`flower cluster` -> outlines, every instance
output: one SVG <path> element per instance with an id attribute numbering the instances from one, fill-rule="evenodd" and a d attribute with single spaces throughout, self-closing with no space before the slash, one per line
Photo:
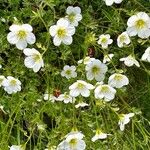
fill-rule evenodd
<path id="1" fill-rule="evenodd" d="M 68 14 L 64 17 L 66 18 L 61 18 L 57 21 L 56 25 L 52 25 L 49 30 L 50 34 L 53 38 L 53 42 L 55 46 L 60 46 L 61 44 L 62 43 L 66 45 L 70 45 L 72 43 L 73 39 L 72 37 L 75 33 L 75 27 L 79 26 L 78 25 L 78 22 L 82 20 L 81 9 L 78 7 L 69 6 L 66 11 L 66 14 Z"/>

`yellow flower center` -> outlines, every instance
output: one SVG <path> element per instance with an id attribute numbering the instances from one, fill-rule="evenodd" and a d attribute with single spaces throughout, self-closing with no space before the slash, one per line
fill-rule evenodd
<path id="1" fill-rule="evenodd" d="M 126 36 L 125 35 L 121 35 L 120 38 L 120 42 L 124 42 L 126 40 Z"/>
<path id="2" fill-rule="evenodd" d="M 60 28 L 59 30 L 58 28 L 57 34 L 59 38 L 64 38 L 66 35 L 66 29 L 64 28 Z"/>
<path id="3" fill-rule="evenodd" d="M 141 29 L 144 28 L 145 24 L 145 21 L 141 19 L 139 19 L 136 23 L 136 27 L 137 29 Z"/>
<path id="4" fill-rule="evenodd" d="M 16 80 L 11 80 L 10 83 L 11 86 L 15 86 L 17 82 Z"/>
<path id="5" fill-rule="evenodd" d="M 66 73 L 67 75 L 71 75 L 71 70 L 67 70 Z"/>
<path id="6" fill-rule="evenodd" d="M 114 79 L 119 81 L 122 80 L 123 76 L 122 78 L 122 75 L 118 75 L 120 74 L 116 75 L 115 75 Z"/>
<path id="7" fill-rule="evenodd" d="M 96 66 L 93 66 L 92 69 L 92 73 L 95 74 L 99 73 L 100 70 L 101 69 Z"/>
<path id="8" fill-rule="evenodd" d="M 72 14 L 69 14 L 68 18 L 70 22 L 73 22 L 75 19 L 76 14 L 74 13 L 70 13 Z"/>
<path id="9" fill-rule="evenodd" d="M 107 86 L 102 86 L 101 92 L 108 92 L 109 91 L 109 87 Z"/>
<path id="10" fill-rule="evenodd" d="M 19 30 L 17 34 L 17 36 L 20 38 L 18 39 L 22 39 L 26 38 L 27 34 L 26 31 L 22 30 Z"/>
<path id="11" fill-rule="evenodd" d="M 124 116 L 126 116 L 124 114 L 120 114 L 119 116 L 119 120 L 124 120 Z"/>
<path id="12" fill-rule="evenodd" d="M 78 89 L 83 89 L 84 88 L 84 84 L 80 83 L 78 83 Z"/>
<path id="13" fill-rule="evenodd" d="M 75 138 L 73 139 L 71 139 L 69 143 L 71 146 L 71 147 L 75 147 L 77 143 L 77 139 Z"/>
<path id="14" fill-rule="evenodd" d="M 101 40 L 102 43 L 106 43 L 107 42 L 107 38 L 103 37 Z"/>
<path id="15" fill-rule="evenodd" d="M 33 58 L 35 62 L 39 62 L 41 60 L 41 56 L 39 55 L 34 55 Z"/>

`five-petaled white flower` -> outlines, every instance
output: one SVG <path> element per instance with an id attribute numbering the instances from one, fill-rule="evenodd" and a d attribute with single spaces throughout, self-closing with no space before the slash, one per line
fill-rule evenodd
<path id="1" fill-rule="evenodd" d="M 74 108 L 85 107 L 90 105 L 86 103 L 82 101 L 80 102 L 74 106 L 76 107 Z"/>
<path id="2" fill-rule="evenodd" d="M 58 145 L 57 150 L 85 150 L 86 146 L 86 145 L 83 139 L 84 135 L 80 132 L 72 132 L 67 135 L 65 140 L 64 140 Z"/>
<path id="3" fill-rule="evenodd" d="M 99 36 L 98 44 L 99 44 L 103 47 L 101 48 L 107 49 L 108 47 L 108 45 L 112 44 L 113 40 L 111 38 L 110 40 L 110 35 L 108 34 L 103 35 L 105 34 L 103 34 Z"/>
<path id="4" fill-rule="evenodd" d="M 76 71 L 76 67 L 75 66 L 71 66 L 65 65 L 67 66 L 64 66 L 62 73 L 61 71 L 61 76 L 66 77 L 68 79 L 77 77 L 77 73 L 74 71 Z"/>
<path id="5" fill-rule="evenodd" d="M 126 33 L 128 32 L 123 32 L 123 33 L 119 35 L 117 39 L 117 43 L 118 47 L 122 48 L 123 47 L 126 45 L 130 44 L 131 40 L 130 42 L 130 38 L 128 34 Z"/>
<path id="6" fill-rule="evenodd" d="M 127 27 L 127 32 L 129 36 L 134 36 L 138 35 L 141 38 L 148 38 L 150 35 L 150 17 L 144 12 L 141 12 L 137 13 L 137 14 L 130 17 L 127 22 L 128 28 Z"/>
<path id="7" fill-rule="evenodd" d="M 12 32 L 8 33 L 7 38 L 8 42 L 11 44 L 15 44 L 18 49 L 22 50 L 27 47 L 27 43 L 30 44 L 34 44 L 36 39 L 34 34 L 32 33 L 33 29 L 31 25 L 27 24 L 17 25 L 18 24 L 15 24 L 11 25 L 9 29 Z"/>
<path id="8" fill-rule="evenodd" d="M 2 84 L 4 86 L 4 90 L 9 94 L 15 93 L 19 91 L 21 91 L 21 82 L 17 79 L 13 78 L 15 77 L 9 76 L 5 79 L 4 80 Z"/>
<path id="9" fill-rule="evenodd" d="M 145 51 L 145 53 L 143 54 L 141 59 L 144 61 L 146 61 L 150 62 L 150 47 L 148 47 Z"/>
<path id="10" fill-rule="evenodd" d="M 80 94 L 84 97 L 89 97 L 90 95 L 90 90 L 94 89 L 94 86 L 93 85 L 86 82 L 82 80 L 77 80 L 76 82 L 72 84 L 69 88 L 70 90 L 70 94 L 72 97 L 76 97 L 80 95 Z"/>
<path id="11" fill-rule="evenodd" d="M 136 67 L 140 67 L 140 66 L 139 62 L 135 59 L 136 58 L 131 55 L 127 56 L 129 57 L 121 58 L 120 61 L 124 61 L 124 64 L 129 67 L 133 66 L 134 65 L 138 66 Z"/>
<path id="12" fill-rule="evenodd" d="M 94 58 L 92 58 L 88 56 L 86 57 L 85 58 L 78 61 L 78 64 L 84 63 L 82 64 L 87 64 L 93 61 L 94 60 L 96 59 Z"/>
<path id="13" fill-rule="evenodd" d="M 95 136 L 93 136 L 91 140 L 94 142 L 97 140 L 102 139 L 106 139 L 108 136 L 109 135 L 111 134 L 104 133 L 99 129 L 97 129 L 96 132 Z"/>
<path id="14" fill-rule="evenodd" d="M 111 87 L 120 88 L 124 86 L 129 84 L 129 80 L 126 76 L 119 73 L 115 73 L 109 77 L 108 83 Z"/>
<path id="15" fill-rule="evenodd" d="M 105 77 L 105 73 L 106 73 L 108 69 L 106 65 L 101 62 L 100 60 L 96 59 L 86 65 L 85 69 L 86 71 L 86 75 L 88 80 L 93 80 L 95 78 L 96 81 L 103 81 Z"/>
<path id="16" fill-rule="evenodd" d="M 104 0 L 107 6 L 110 6 L 114 3 L 119 4 L 124 0 Z"/>
<path id="17" fill-rule="evenodd" d="M 114 56 L 114 54 L 105 54 L 103 59 L 103 63 L 110 62 Z"/>
<path id="18" fill-rule="evenodd" d="M 109 101 L 114 99 L 115 98 L 116 90 L 112 87 L 109 85 L 105 84 L 101 84 L 97 86 L 94 92 L 95 94 L 95 98 L 98 99 L 104 99 L 105 101 Z"/>
<path id="19" fill-rule="evenodd" d="M 120 114 L 119 116 L 119 120 L 118 125 L 120 126 L 120 130 L 123 131 L 125 129 L 125 125 L 129 123 L 130 122 L 130 118 L 134 116 L 134 113 L 130 113 L 128 114 Z"/>
<path id="20" fill-rule="evenodd" d="M 27 56 L 24 61 L 25 66 L 28 68 L 32 68 L 34 72 L 38 72 L 42 66 L 43 67 L 44 67 L 44 63 L 42 57 L 42 56 L 36 49 L 32 48 L 33 49 L 27 48 L 23 50 L 23 53 Z"/>
<path id="21" fill-rule="evenodd" d="M 78 26 L 78 22 L 82 20 L 81 10 L 80 7 L 76 7 L 70 6 L 66 9 L 67 16 L 66 17 L 68 21 L 69 21 L 71 25 L 76 26 Z"/>
<path id="22" fill-rule="evenodd" d="M 10 150 L 23 150 L 23 147 L 20 145 L 12 145 L 10 148 Z"/>
<path id="23" fill-rule="evenodd" d="M 2 75 L 0 75 L 0 88 L 3 84 L 3 82 L 6 78 Z"/>
<path id="24" fill-rule="evenodd" d="M 69 103 L 73 103 L 75 100 L 76 99 L 72 97 L 66 93 L 62 94 L 61 93 L 57 99 L 64 102 L 65 104 Z"/>
<path id="25" fill-rule="evenodd" d="M 49 30 L 50 34 L 53 38 L 53 42 L 55 46 L 60 46 L 61 43 L 63 43 L 67 45 L 70 45 L 72 42 L 73 41 L 72 36 L 75 32 L 75 27 L 71 25 L 70 25 L 69 21 L 63 18 L 62 18 L 58 20 L 56 25 L 51 26 Z"/>

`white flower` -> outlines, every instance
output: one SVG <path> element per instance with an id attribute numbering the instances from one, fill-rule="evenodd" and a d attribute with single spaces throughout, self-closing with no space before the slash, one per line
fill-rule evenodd
<path id="1" fill-rule="evenodd" d="M 77 7 L 69 6 L 66 11 L 67 15 L 66 17 L 70 23 L 70 24 L 74 26 L 78 26 L 78 22 L 82 20 L 81 10 L 80 7 Z"/>
<path id="2" fill-rule="evenodd" d="M 36 49 L 32 48 L 33 49 L 27 48 L 23 50 L 23 53 L 27 56 L 24 61 L 25 66 L 28 68 L 32 68 L 34 72 L 38 72 L 42 66 L 43 67 L 44 67 L 44 63 L 42 57 L 42 56 Z"/>
<path id="3" fill-rule="evenodd" d="M 124 0 L 104 0 L 107 6 L 110 6 L 114 3 L 119 4 Z"/>
<path id="4" fill-rule="evenodd" d="M 7 38 L 8 42 L 11 44 L 15 44 L 18 49 L 22 50 L 27 47 L 27 43 L 30 44 L 34 44 L 36 39 L 34 34 L 32 33 L 33 29 L 31 25 L 27 24 L 18 25 L 15 24 L 11 25 L 9 29 L 12 32 L 8 33 Z"/>
<path id="5" fill-rule="evenodd" d="M 82 102 L 79 102 L 76 106 L 75 104 L 75 108 L 83 107 L 88 106 L 90 105 L 86 103 L 85 104 L 82 100 Z"/>
<path id="6" fill-rule="evenodd" d="M 10 150 L 23 150 L 22 146 L 18 145 L 12 145 L 10 148 Z"/>
<path id="7" fill-rule="evenodd" d="M 101 130 L 97 129 L 96 132 L 95 136 L 93 136 L 91 140 L 94 142 L 97 140 L 102 139 L 106 139 L 108 135 L 109 135 L 111 134 L 103 133 Z"/>
<path id="8" fill-rule="evenodd" d="M 0 88 L 3 84 L 3 82 L 6 78 L 2 75 L 0 75 Z"/>
<path id="9" fill-rule="evenodd" d="M 118 48 L 119 46 L 121 48 L 125 46 L 123 45 L 127 45 L 131 43 L 129 42 L 131 42 L 128 34 L 126 33 L 128 32 L 123 32 L 122 34 L 118 36 L 117 41 Z"/>
<path id="10" fill-rule="evenodd" d="M 118 125 L 120 126 L 120 130 L 123 131 L 125 129 L 125 125 L 129 123 L 130 122 L 130 118 L 134 116 L 134 113 L 130 113 L 128 114 L 120 114 L 119 116 L 119 120 Z"/>
<path id="11" fill-rule="evenodd" d="M 127 22 L 128 28 L 127 27 L 127 32 L 129 36 L 134 36 L 138 35 L 141 38 L 148 38 L 150 35 L 150 17 L 144 12 L 141 12 L 137 13 L 137 14 L 130 17 Z"/>
<path id="12" fill-rule="evenodd" d="M 80 132 L 71 132 L 73 133 L 69 133 L 66 137 L 66 139 L 59 144 L 57 148 L 57 150 L 85 150 L 86 146 L 86 145 L 83 139 L 84 135 Z"/>
<path id="13" fill-rule="evenodd" d="M 131 66 L 136 65 L 138 67 L 140 67 L 140 65 L 138 61 L 131 55 L 127 56 L 129 57 L 121 58 L 120 61 L 124 61 L 124 63 L 126 66 L 131 67 Z"/>
<path id="14" fill-rule="evenodd" d="M 120 88 L 124 86 L 129 84 L 129 79 L 124 75 L 117 73 L 115 73 L 109 77 L 109 79 L 108 84 L 113 87 Z"/>
<path id="15" fill-rule="evenodd" d="M 78 64 L 84 63 L 82 64 L 87 64 L 93 61 L 94 60 L 96 59 L 94 58 L 92 58 L 88 56 L 86 57 L 85 58 L 78 61 Z"/>
<path id="16" fill-rule="evenodd" d="M 84 82 L 86 81 L 80 80 L 76 80 L 78 81 L 74 83 L 69 87 L 70 91 L 70 95 L 73 97 L 76 97 L 80 95 L 80 94 L 84 97 L 89 97 L 90 95 L 90 90 L 95 88 L 94 87 L 92 84 L 91 84 Z"/>
<path id="17" fill-rule="evenodd" d="M 54 96 L 54 95 L 46 93 L 45 95 L 44 93 L 44 100 L 48 101 L 46 100 L 48 100 L 52 102 L 53 104 L 56 100 L 57 102 L 57 97 Z"/>
<path id="18" fill-rule="evenodd" d="M 76 99 L 72 97 L 66 93 L 62 94 L 61 93 L 57 99 L 64 102 L 65 104 L 69 103 L 73 103 L 75 100 Z"/>
<path id="19" fill-rule="evenodd" d="M 116 90 L 112 87 L 106 84 L 101 85 L 97 86 L 94 92 L 95 94 L 95 98 L 98 99 L 103 99 L 103 97 L 105 101 L 109 101 L 114 99 L 115 98 Z"/>
<path id="20" fill-rule="evenodd" d="M 67 19 L 62 18 L 58 20 L 56 25 L 51 26 L 49 30 L 50 34 L 53 38 L 53 42 L 55 46 L 59 46 L 62 42 L 63 43 L 67 45 L 70 45 L 72 42 L 73 41 L 72 36 L 75 32 L 75 27 L 71 25 L 70 25 L 69 21 L 65 20 Z"/>
<path id="21" fill-rule="evenodd" d="M 4 90 L 9 94 L 15 93 L 19 91 L 21 91 L 21 82 L 19 80 L 14 78 L 15 77 L 9 76 L 3 81 L 2 85 L 4 86 Z"/>
<path id="22" fill-rule="evenodd" d="M 2 65 L 0 65 L 0 70 L 2 67 Z"/>
<path id="23" fill-rule="evenodd" d="M 143 54 L 141 59 L 144 61 L 146 61 L 150 62 L 150 47 L 148 47 L 145 51 L 145 53 Z"/>
<path id="24" fill-rule="evenodd" d="M 93 80 L 95 78 L 96 81 L 100 81 L 104 80 L 105 76 L 105 72 L 106 73 L 108 69 L 106 65 L 101 62 L 100 60 L 96 59 L 94 60 L 88 64 L 87 64 L 85 68 L 86 72 L 87 79 L 89 80 Z"/>
<path id="25" fill-rule="evenodd" d="M 76 67 L 75 66 L 71 66 L 65 65 L 67 66 L 64 66 L 62 73 L 61 71 L 61 76 L 66 77 L 68 79 L 77 77 L 77 73 L 74 71 L 76 71 Z"/>
<path id="26" fill-rule="evenodd" d="M 114 54 L 106 54 L 105 56 L 104 54 L 103 63 L 110 62 L 111 60 L 114 56 Z"/>
<path id="27" fill-rule="evenodd" d="M 105 49 L 108 48 L 108 45 L 112 44 L 113 41 L 114 40 L 110 39 L 110 35 L 108 34 L 103 35 L 105 34 L 103 34 L 99 36 L 98 45 L 99 43 L 102 47 L 103 48 Z"/>

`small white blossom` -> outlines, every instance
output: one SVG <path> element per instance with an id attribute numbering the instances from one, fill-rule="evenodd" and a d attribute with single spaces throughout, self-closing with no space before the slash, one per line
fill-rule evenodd
<path id="1" fill-rule="evenodd" d="M 61 76 L 66 77 L 68 79 L 77 77 L 77 73 L 74 71 L 76 71 L 76 67 L 75 66 L 71 66 L 65 65 L 67 66 L 64 66 L 62 73 L 61 71 Z"/>
<path id="2" fill-rule="evenodd" d="M 108 34 L 103 35 L 105 34 L 103 34 L 99 36 L 98 44 L 99 44 L 103 47 L 101 48 L 107 49 L 108 47 L 108 45 L 112 44 L 113 40 L 111 38 L 110 40 L 110 35 Z"/>
<path id="3" fill-rule="evenodd" d="M 110 6 L 114 3 L 119 4 L 124 0 L 104 0 L 107 6 Z"/>
<path id="4" fill-rule="evenodd" d="M 112 87 L 120 88 L 124 86 L 129 84 L 129 80 L 126 76 L 119 73 L 115 73 L 109 77 L 108 84 Z"/>
<path id="5" fill-rule="evenodd" d="M 10 148 L 10 150 L 24 150 L 21 145 L 12 145 Z"/>
<path id="6" fill-rule="evenodd" d="M 34 44 L 36 39 L 34 34 L 32 33 L 33 29 L 31 25 L 27 24 L 18 25 L 14 24 L 12 25 L 11 25 L 9 29 L 12 32 L 9 32 L 8 36 L 7 34 L 7 39 L 10 44 L 15 44 L 18 49 L 22 50 L 27 47 L 27 43 L 30 44 Z"/>
<path id="7" fill-rule="evenodd" d="M 78 26 L 78 22 L 82 20 L 81 10 L 80 7 L 77 7 L 69 6 L 66 11 L 67 15 L 66 17 L 70 23 L 70 24 L 74 26 Z"/>
<path id="8" fill-rule="evenodd" d="M 140 67 L 140 65 L 138 61 L 131 55 L 127 56 L 129 57 L 121 58 L 120 61 L 124 61 L 124 63 L 126 66 L 131 67 L 131 66 L 136 65 L 138 67 Z"/>
<path id="9" fill-rule="evenodd" d="M 53 103 L 58 100 L 57 97 L 56 98 L 53 94 L 49 94 L 47 93 L 45 94 L 44 95 L 44 100 L 49 101 L 51 101 Z"/>
<path id="10" fill-rule="evenodd" d="M 69 133 L 66 137 L 66 139 L 59 144 L 57 148 L 57 150 L 85 150 L 86 146 L 86 145 L 83 139 L 84 135 L 80 132 L 73 132 Z"/>
<path id="11" fill-rule="evenodd" d="M 51 26 L 49 30 L 50 34 L 53 38 L 53 42 L 55 46 L 60 46 L 61 43 L 63 43 L 67 45 L 70 45 L 72 43 L 73 39 L 72 40 L 72 35 L 74 35 L 75 31 L 75 27 L 71 25 L 70 25 L 69 21 L 63 18 L 62 18 L 58 20 L 56 25 Z"/>
<path id="12" fill-rule="evenodd" d="M 127 32 L 129 36 L 134 36 L 138 35 L 141 38 L 148 38 L 150 35 L 150 17 L 144 12 L 141 12 L 137 13 L 137 14 L 130 17 L 127 22 L 128 28 L 127 27 Z"/>
<path id="13" fill-rule="evenodd" d="M 3 84 L 3 82 L 6 78 L 2 75 L 0 75 L 0 88 Z"/>
<path id="14" fill-rule="evenodd" d="M 19 80 L 14 78 L 15 77 L 9 76 L 3 81 L 2 85 L 4 86 L 4 90 L 9 94 L 15 93 L 19 91 L 21 91 L 21 82 Z"/>
<path id="15" fill-rule="evenodd" d="M 34 72 L 38 72 L 42 66 L 43 67 L 44 67 L 44 63 L 42 57 L 42 56 L 36 49 L 32 48 L 33 49 L 27 48 L 23 50 L 23 53 L 27 56 L 24 61 L 25 66 L 28 68 L 32 68 Z"/>
<path id="16" fill-rule="evenodd" d="M 61 93 L 57 99 L 64 102 L 65 104 L 69 103 L 73 103 L 75 100 L 76 99 L 72 97 L 66 93 L 62 94 Z"/>
<path id="17" fill-rule="evenodd" d="M 92 80 L 95 79 L 97 81 L 103 81 L 105 77 L 105 73 L 106 73 L 108 69 L 106 65 L 101 62 L 100 60 L 96 59 L 86 65 L 85 69 L 86 71 L 86 75 L 88 80 Z"/>
<path id="18" fill-rule="evenodd" d="M 75 108 L 84 107 L 89 106 L 89 104 L 85 103 L 82 101 L 83 102 L 79 102 L 79 103 L 75 105 Z"/>
<path id="19" fill-rule="evenodd" d="M 111 134 L 103 133 L 101 130 L 97 129 L 96 132 L 95 136 L 93 136 L 91 140 L 94 142 L 97 140 L 102 139 L 106 139 L 108 136 L 109 135 Z"/>
<path id="20" fill-rule="evenodd" d="M 88 56 L 86 57 L 85 58 L 78 61 L 78 64 L 84 63 L 82 64 L 88 64 L 94 60 L 96 59 L 94 58 L 92 58 Z"/>
<path id="21" fill-rule="evenodd" d="M 118 125 L 120 126 L 120 130 L 123 131 L 125 129 L 125 125 L 129 123 L 130 122 L 130 118 L 134 116 L 134 113 L 130 113 L 128 114 L 120 114 L 119 116 L 119 120 Z"/>
<path id="22" fill-rule="evenodd" d="M 80 95 L 80 94 L 84 97 L 89 97 L 90 95 L 90 90 L 94 89 L 94 86 L 93 85 L 86 82 L 82 80 L 77 80 L 76 82 L 72 84 L 69 88 L 70 90 L 70 94 L 72 97 L 76 97 Z"/>
<path id="23" fill-rule="evenodd" d="M 105 56 L 104 54 L 103 63 L 110 62 L 114 56 L 114 54 L 106 54 Z"/>
<path id="24" fill-rule="evenodd" d="M 114 99 L 115 98 L 116 90 L 112 87 L 106 84 L 101 84 L 103 85 L 99 84 L 101 85 L 97 86 L 94 92 L 95 94 L 95 98 L 98 99 L 103 99 L 103 97 L 105 101 L 109 101 Z"/>
<path id="25" fill-rule="evenodd" d="M 126 45 L 130 44 L 130 42 L 131 42 L 128 34 L 126 33 L 128 32 L 123 32 L 122 34 L 118 36 L 117 41 L 117 43 L 118 47 L 122 48 L 123 47 Z"/>
<path id="26" fill-rule="evenodd" d="M 150 47 L 148 47 L 145 51 L 145 53 L 143 54 L 141 59 L 144 61 L 146 61 L 150 62 Z"/>

